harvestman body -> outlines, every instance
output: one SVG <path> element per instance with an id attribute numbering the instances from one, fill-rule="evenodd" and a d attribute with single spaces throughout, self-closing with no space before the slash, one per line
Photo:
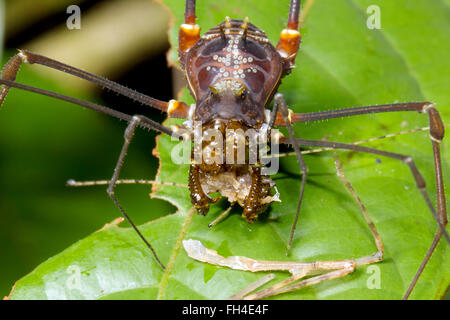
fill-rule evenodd
<path id="1" fill-rule="evenodd" d="M 119 174 L 136 127 L 148 128 L 182 139 L 182 131 L 192 134 L 192 121 L 201 121 L 203 130 L 216 129 L 226 141 L 226 133 L 228 129 L 255 130 L 262 135 L 269 133 L 275 127 L 287 127 L 289 138 L 279 137 L 278 143 L 292 145 L 302 173 L 302 178 L 296 215 L 291 230 L 288 247 L 291 245 L 301 206 L 308 171 L 300 151 L 300 146 L 310 146 L 351 150 L 370 153 L 397 159 L 409 166 L 416 183 L 438 224 L 439 228 L 423 262 L 404 297 L 408 297 L 443 234 L 449 240 L 445 227 L 447 223 L 445 200 L 440 154 L 440 143 L 444 136 L 444 126 L 434 104 L 429 102 L 417 102 L 361 107 L 313 113 L 294 113 L 288 109 L 282 95 L 276 93 L 282 77 L 289 74 L 294 65 L 301 38 L 298 28 L 299 24 L 300 0 L 291 0 L 287 27 L 281 33 L 280 39 L 276 47 L 270 43 L 264 32 L 245 20 L 231 20 L 227 16 L 226 20 L 200 37 L 200 28 L 195 22 L 195 0 L 186 0 L 185 21 L 179 28 L 179 59 L 188 81 L 189 88 L 195 100 L 195 105 L 189 106 L 179 101 L 162 102 L 129 89 L 111 81 L 28 51 L 22 50 L 7 63 L 2 72 L 0 99 L 2 103 L 10 87 L 23 89 L 74 103 L 128 121 L 128 126 L 125 132 L 125 141 L 112 178 L 109 182 L 108 194 L 151 251 L 159 265 L 164 268 L 155 251 L 142 235 L 123 209 L 114 194 L 115 184 L 120 183 Z M 395 111 L 416 111 L 428 115 L 430 123 L 430 136 L 433 148 L 437 195 L 437 211 L 433 206 L 425 190 L 425 181 L 410 156 L 350 144 L 300 139 L 295 138 L 292 123 L 312 121 L 372 113 L 391 112 Z M 243 209 L 243 217 L 251 224 L 274 198 L 271 194 L 276 185 L 268 176 L 261 172 L 262 162 L 239 164 L 193 162 L 189 174 L 189 188 L 193 205 L 200 214 L 207 214 L 210 204 L 216 202 L 208 194 L 218 192 L 228 197 L 230 202 L 237 202 Z M 36 63 L 71 74 L 95 83 L 151 107 L 167 112 L 169 117 L 188 119 L 187 123 L 180 127 L 169 128 L 141 115 L 131 116 L 99 105 L 28 86 L 14 82 L 20 66 L 23 62 L 32 64 Z M 296 270 L 290 278 L 278 284 L 250 296 L 246 296 L 251 290 L 238 294 L 236 298 L 262 298 L 349 274 L 356 266 L 382 261 L 383 247 L 375 227 L 361 202 L 348 181 L 343 177 L 341 165 L 336 161 L 339 176 L 360 206 L 373 235 L 378 249 L 375 254 L 352 260 L 285 264 L 274 268 L 274 263 L 264 270 Z M 217 261 L 217 254 L 196 244 L 186 242 L 185 247 L 191 257 L 207 262 Z M 329 271 L 333 271 L 298 282 L 293 282 L 315 271 Z M 228 180 L 243 181 L 244 188 L 230 188 Z M 201 141 L 201 152 L 211 147 L 211 141 Z M 275 104 L 271 111 L 267 107 L 273 99 Z"/>

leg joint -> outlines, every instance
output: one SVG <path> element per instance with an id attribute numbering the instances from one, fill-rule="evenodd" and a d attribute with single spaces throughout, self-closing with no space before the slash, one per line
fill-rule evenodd
<path id="1" fill-rule="evenodd" d="M 404 158 L 402 160 L 404 163 L 410 165 L 408 164 L 414 163 L 413 158 L 410 156 L 404 156 Z"/>
<path id="2" fill-rule="evenodd" d="M 107 189 L 107 191 L 106 189 L 108 195 L 112 198 L 115 196 L 114 185 L 110 185 Z"/>
<path id="3" fill-rule="evenodd" d="M 434 104 L 427 104 L 422 110 L 422 112 L 427 113 L 429 117 L 430 129 L 429 134 L 430 132 L 430 139 L 439 143 L 443 140 L 445 131 L 443 122 L 438 111 L 434 106 Z"/>
<path id="4" fill-rule="evenodd" d="M 128 125 L 125 131 L 124 136 L 125 140 L 129 141 L 133 138 L 135 130 L 137 125 L 142 122 L 142 116 L 136 115 L 134 115 Z"/>
<path id="5" fill-rule="evenodd" d="M 19 49 L 19 51 L 18 49 L 19 53 L 17 55 L 21 58 L 22 62 L 26 63 L 30 63 L 27 56 L 25 51 Z"/>

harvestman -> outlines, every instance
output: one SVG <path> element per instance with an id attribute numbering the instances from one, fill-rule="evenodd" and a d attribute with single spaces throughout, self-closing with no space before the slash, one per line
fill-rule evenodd
<path id="1" fill-rule="evenodd" d="M 433 103 L 427 102 L 414 102 L 360 107 L 313 113 L 293 113 L 287 106 L 282 95 L 276 92 L 283 76 L 289 74 L 294 65 L 301 38 L 299 31 L 300 0 L 291 0 L 287 26 L 281 33 L 280 39 L 276 47 L 272 46 L 264 32 L 245 20 L 232 20 L 227 17 L 225 21 L 200 36 L 200 28 L 195 21 L 195 0 L 186 0 L 185 19 L 179 30 L 179 59 L 196 104 L 190 106 L 180 101 L 163 102 L 134 91 L 108 80 L 43 56 L 21 49 L 3 68 L 1 79 L 0 105 L 11 87 L 22 89 L 66 101 L 110 115 L 129 122 L 124 135 L 125 140 L 111 180 L 107 181 L 109 195 L 124 216 L 152 252 L 157 263 L 164 268 L 151 244 L 146 240 L 121 206 L 114 193 L 116 184 L 131 182 L 118 179 L 129 146 L 137 127 L 152 129 L 182 139 L 181 130 L 192 135 L 192 121 L 201 121 L 203 129 L 216 129 L 225 137 L 227 129 L 257 130 L 261 135 L 266 134 L 276 127 L 287 127 L 289 138 L 280 137 L 278 143 L 292 146 L 298 161 L 302 177 L 296 213 L 289 237 L 288 249 L 291 245 L 299 214 L 308 172 L 300 150 L 301 146 L 351 150 L 379 155 L 399 160 L 409 167 L 417 186 L 439 226 L 433 241 L 404 297 L 408 297 L 443 234 L 450 243 L 445 227 L 447 223 L 446 208 L 440 152 L 440 144 L 444 136 L 444 125 Z M 432 204 L 426 192 L 424 179 L 410 156 L 345 143 L 299 139 L 295 138 L 292 124 L 297 123 L 358 115 L 398 111 L 414 111 L 429 115 L 429 132 L 433 149 L 437 196 L 437 210 Z M 239 204 L 243 209 L 243 217 L 249 223 L 253 222 L 273 199 L 270 195 L 275 183 L 261 171 L 262 163 L 260 158 L 257 163 L 232 164 L 191 162 L 188 186 L 194 207 L 200 214 L 207 214 L 210 205 L 217 200 L 210 197 L 208 193 L 229 191 L 228 179 L 244 181 L 244 189 L 233 189 L 228 197 L 230 202 Z M 169 128 L 141 115 L 130 115 L 96 104 L 14 82 L 21 63 L 40 64 L 85 79 L 148 106 L 166 112 L 169 117 L 187 119 L 186 123 L 180 127 Z M 337 174 L 359 205 L 374 237 L 377 248 L 377 253 L 357 259 L 337 261 L 321 261 L 310 263 L 258 261 L 243 257 L 235 257 L 248 266 L 245 270 L 256 271 L 255 262 L 263 265 L 264 270 L 290 270 L 292 277 L 269 288 L 249 296 L 250 292 L 267 281 L 267 277 L 234 296 L 234 298 L 262 298 L 343 276 L 353 271 L 356 266 L 382 261 L 383 247 L 375 227 L 359 198 L 343 174 L 340 162 L 336 159 Z M 187 240 L 184 245 L 190 256 L 202 261 L 232 266 L 227 259 L 219 256 L 213 251 L 205 248 L 198 242 Z M 302 281 L 296 281 L 312 272 L 334 270 Z M 201 151 L 211 148 L 211 141 L 201 140 Z M 72 181 L 72 185 L 102 184 L 94 182 L 78 184 Z M 275 103 L 271 111 L 267 107 L 273 99 Z M 233 140 L 233 147 L 237 148 L 237 142 Z"/>

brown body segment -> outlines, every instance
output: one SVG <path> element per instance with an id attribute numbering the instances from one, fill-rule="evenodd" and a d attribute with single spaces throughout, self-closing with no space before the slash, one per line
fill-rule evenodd
<path id="1" fill-rule="evenodd" d="M 199 28 L 195 23 L 195 15 L 192 3 L 188 0 L 184 24 L 180 26 L 179 37 L 179 58 L 181 66 L 184 69 L 191 93 L 197 104 L 191 120 L 201 121 L 203 130 L 213 127 L 219 128 L 225 139 L 227 129 L 260 129 L 263 123 L 267 123 L 266 114 L 266 107 L 276 92 L 282 77 L 290 71 L 299 43 L 282 36 L 277 50 L 269 41 L 265 33 L 246 20 L 226 19 L 200 37 Z M 189 179 L 189 185 L 192 203 L 199 213 L 206 214 L 213 201 L 204 190 L 217 191 L 223 194 L 229 191 L 230 177 L 227 173 L 231 173 L 233 181 L 247 181 L 250 187 L 241 194 L 242 190 L 235 189 L 236 196 L 229 194 L 229 201 L 236 200 L 243 208 L 243 216 L 249 223 L 255 221 L 259 213 L 264 210 L 263 200 L 269 195 L 273 184 L 269 178 L 262 175 L 258 164 L 248 164 L 241 165 L 223 164 L 207 165 L 203 164 L 191 164 Z M 202 143 L 202 151 L 209 146 L 209 143 Z M 287 35 L 292 36 L 291 29 Z"/>
<path id="2" fill-rule="evenodd" d="M 185 71 L 191 93 L 195 98 L 197 105 L 194 119 L 206 122 L 213 119 L 240 120 L 248 126 L 253 127 L 264 121 L 264 110 L 277 88 L 284 71 L 282 59 L 277 51 L 269 41 L 265 33 L 245 20 L 232 20 L 228 19 L 206 32 L 188 52 L 180 51 L 180 62 Z"/>

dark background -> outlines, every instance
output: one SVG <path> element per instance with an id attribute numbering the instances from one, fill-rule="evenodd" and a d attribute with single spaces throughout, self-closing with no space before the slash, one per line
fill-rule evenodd
<path id="1" fill-rule="evenodd" d="M 106 194 L 106 187 L 72 188 L 64 186 L 67 179 L 90 180 L 110 178 L 122 145 L 125 123 L 77 106 L 27 92 L 11 89 L 0 112 L 0 296 L 6 296 L 16 280 L 28 273 L 40 263 L 119 216 L 119 212 Z M 15 52 L 16 48 L 27 49 L 101 75 L 148 95 L 166 101 L 173 97 L 172 70 L 167 64 L 165 54 L 169 47 L 167 33 L 169 14 L 164 8 L 150 0 L 125 0 L 93 1 L 5 0 L 4 16 L 5 34 L 2 66 Z M 130 114 L 143 114 L 161 122 L 164 118 L 163 114 L 138 104 L 68 75 L 58 74 L 40 66 L 23 65 L 16 81 L 100 103 Z M 169 203 L 149 198 L 150 186 L 137 185 L 118 186 L 117 195 L 130 215 L 138 224 L 176 211 Z M 140 130 L 133 142 L 121 178 L 153 179 L 159 162 L 151 153 L 154 147 L 155 133 Z M 81 7 L 81 30 L 68 30 L 66 26 L 67 14 L 66 9 L 72 3 Z M 128 23 L 123 21 L 129 13 L 125 3 L 144 12 Z M 101 37 L 103 45 L 99 49 L 84 39 Z M 105 24 L 102 36 L 89 34 L 90 29 Z"/>

